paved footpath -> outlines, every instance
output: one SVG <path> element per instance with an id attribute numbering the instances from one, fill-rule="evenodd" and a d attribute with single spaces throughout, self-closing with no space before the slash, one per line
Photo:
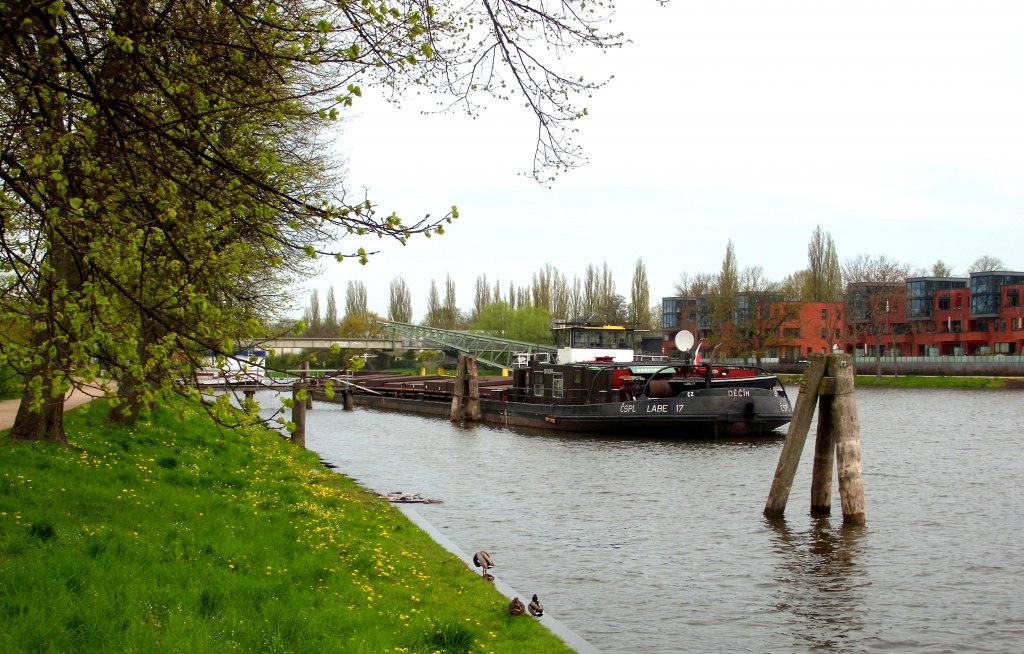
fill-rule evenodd
<path id="1" fill-rule="evenodd" d="M 20 399 L 12 399 L 10 400 L 0 400 L 0 430 L 10 429 L 13 425 L 20 403 Z M 93 399 L 94 396 L 77 388 L 72 390 L 71 395 L 65 400 L 64 407 L 66 411 L 79 406 Z"/>

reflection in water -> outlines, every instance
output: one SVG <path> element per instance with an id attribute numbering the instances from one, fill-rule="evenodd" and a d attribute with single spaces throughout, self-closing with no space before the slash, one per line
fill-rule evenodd
<path id="1" fill-rule="evenodd" d="M 858 592 L 859 587 L 867 583 L 865 570 L 857 561 L 866 527 L 862 525 L 841 525 L 837 528 L 832 527 L 830 516 L 810 517 L 811 524 L 806 531 L 794 531 L 784 518 L 764 519 L 773 532 L 772 545 L 777 555 L 774 594 L 777 598 L 774 609 L 792 617 L 783 621 L 795 646 L 815 650 L 822 649 L 846 651 L 852 648 L 863 629 L 863 598 Z"/>

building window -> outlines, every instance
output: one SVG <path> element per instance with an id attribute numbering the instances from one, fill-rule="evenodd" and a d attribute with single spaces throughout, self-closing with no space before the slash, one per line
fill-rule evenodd
<path id="1" fill-rule="evenodd" d="M 950 310 L 950 296 L 947 294 L 943 294 L 938 296 L 938 310 Z"/>
<path id="2" fill-rule="evenodd" d="M 821 319 L 826 321 L 827 317 L 827 309 L 822 307 L 821 312 Z"/>
<path id="3" fill-rule="evenodd" d="M 783 338 L 800 338 L 800 328 L 783 328 Z"/>

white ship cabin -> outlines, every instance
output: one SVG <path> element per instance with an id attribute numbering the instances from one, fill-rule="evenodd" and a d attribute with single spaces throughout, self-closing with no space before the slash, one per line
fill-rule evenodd
<path id="1" fill-rule="evenodd" d="M 571 323 L 564 323 L 553 326 L 554 341 L 557 348 L 557 363 L 562 364 L 581 362 L 617 362 L 626 363 L 634 361 L 635 343 L 635 330 L 621 326 L 603 325 L 599 326 Z"/>
<path id="2" fill-rule="evenodd" d="M 267 351 L 251 348 L 239 350 L 229 357 L 216 357 L 211 355 L 206 358 L 206 366 L 196 371 L 196 382 L 201 385 L 232 383 L 262 383 L 266 377 L 266 363 Z"/>

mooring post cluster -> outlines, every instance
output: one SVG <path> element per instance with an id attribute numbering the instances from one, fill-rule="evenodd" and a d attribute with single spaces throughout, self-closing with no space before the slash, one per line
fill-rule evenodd
<path id="1" fill-rule="evenodd" d="M 468 420 L 480 421 L 481 415 L 479 396 L 479 385 L 477 372 L 476 359 L 475 355 L 459 355 L 450 414 L 450 421 L 463 423 Z"/>
<path id="2" fill-rule="evenodd" d="M 826 515 L 831 512 L 831 487 L 833 459 L 837 467 L 844 523 L 862 524 L 866 521 L 860 447 L 860 436 L 856 405 L 854 368 L 851 356 L 842 352 L 826 355 L 813 355 L 800 383 L 800 390 L 764 511 L 767 517 L 782 517 L 785 509 L 816 405 L 819 409 L 811 489 L 811 514 Z"/>

